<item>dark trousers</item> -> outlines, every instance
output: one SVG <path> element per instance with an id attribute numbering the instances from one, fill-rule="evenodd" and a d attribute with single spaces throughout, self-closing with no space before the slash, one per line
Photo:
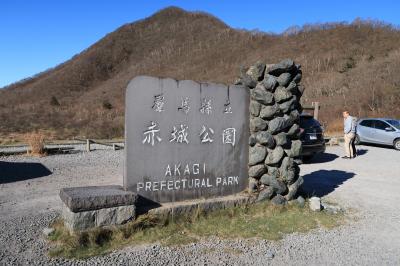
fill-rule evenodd
<path id="1" fill-rule="evenodd" d="M 356 157 L 357 156 L 357 152 L 355 142 L 355 137 L 351 140 L 350 145 L 350 147 L 352 150 L 353 157 Z"/>

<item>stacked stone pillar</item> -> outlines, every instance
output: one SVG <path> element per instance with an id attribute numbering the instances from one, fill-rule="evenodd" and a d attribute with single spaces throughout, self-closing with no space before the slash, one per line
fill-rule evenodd
<path id="1" fill-rule="evenodd" d="M 276 204 L 282 204 L 294 198 L 303 180 L 299 173 L 298 160 L 301 152 L 301 148 L 299 120 L 302 109 L 300 101 L 304 88 L 300 84 L 302 73 L 299 65 L 294 64 L 293 60 L 287 59 L 277 64 L 269 65 L 259 62 L 242 72 L 241 76 L 237 83 L 247 86 L 250 90 L 251 99 L 250 106 L 249 171 L 249 192 L 258 194 L 258 200 L 271 200 Z"/>

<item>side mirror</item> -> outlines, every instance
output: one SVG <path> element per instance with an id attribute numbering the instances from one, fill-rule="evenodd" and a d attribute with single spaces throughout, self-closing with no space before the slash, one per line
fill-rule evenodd
<path id="1" fill-rule="evenodd" d="M 386 127 L 385 130 L 385 131 L 389 132 L 394 130 L 390 127 Z"/>

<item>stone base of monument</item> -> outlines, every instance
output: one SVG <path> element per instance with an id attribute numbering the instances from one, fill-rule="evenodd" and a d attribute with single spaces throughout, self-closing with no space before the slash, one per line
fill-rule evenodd
<path id="1" fill-rule="evenodd" d="M 64 188 L 60 190 L 60 197 L 63 203 L 62 217 L 63 217 L 65 226 L 72 231 L 81 231 L 96 227 L 104 226 L 119 225 L 136 218 L 136 202 L 138 197 L 134 192 L 126 191 L 120 186 L 92 186 L 90 187 L 82 187 Z"/>
<path id="2" fill-rule="evenodd" d="M 246 193 L 241 193 L 232 195 L 214 198 L 202 199 L 191 200 L 178 202 L 164 203 L 159 207 L 148 210 L 148 214 L 157 216 L 165 218 L 184 215 L 189 215 L 199 211 L 206 213 L 213 211 L 229 208 L 248 205 L 256 202 L 256 198 Z"/>

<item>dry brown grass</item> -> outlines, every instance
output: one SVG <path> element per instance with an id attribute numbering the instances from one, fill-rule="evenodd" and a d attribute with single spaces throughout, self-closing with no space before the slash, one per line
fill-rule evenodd
<path id="1" fill-rule="evenodd" d="M 128 81 L 138 75 L 147 75 L 229 83 L 233 82 L 237 76 L 241 65 L 249 65 L 259 60 L 269 63 L 277 62 L 284 58 L 291 58 L 302 65 L 303 83 L 306 89 L 302 102 L 309 104 L 314 101 L 321 102 L 320 120 L 328 128 L 335 128 L 335 121 L 341 119 L 341 110 L 346 109 L 357 116 L 400 116 L 400 31 L 390 26 L 372 21 L 359 21 L 349 24 L 309 25 L 291 34 L 276 35 L 232 29 L 218 19 L 206 14 L 186 12 L 175 8 L 169 8 L 141 21 L 124 25 L 68 61 L 35 77 L 12 85 L 0 92 L 0 134 L 25 133 L 44 129 L 56 131 L 59 139 L 80 135 L 90 138 L 101 138 L 122 137 L 124 133 L 124 94 Z"/>
<path id="2" fill-rule="evenodd" d="M 44 156 L 46 155 L 45 146 L 45 136 L 43 133 L 39 132 L 33 132 L 35 133 L 30 133 L 25 135 L 25 139 L 26 143 L 29 145 L 28 152 L 27 150 L 28 155 L 37 156 Z"/>

